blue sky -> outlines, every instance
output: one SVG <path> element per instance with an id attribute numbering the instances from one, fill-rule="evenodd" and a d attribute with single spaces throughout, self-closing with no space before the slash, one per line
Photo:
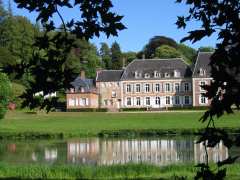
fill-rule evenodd
<path id="1" fill-rule="evenodd" d="M 95 38 L 91 41 L 99 47 L 100 42 L 107 42 L 110 46 L 112 42 L 117 41 L 120 45 L 123 51 L 140 51 L 150 38 L 156 35 L 168 36 L 174 39 L 178 42 L 185 36 L 189 30 L 193 30 L 198 27 L 198 23 L 191 24 L 187 29 L 183 30 L 177 29 L 177 26 L 175 24 L 177 16 L 186 14 L 188 7 L 183 4 L 176 4 L 174 0 L 113 0 L 114 7 L 113 11 L 121 15 L 124 15 L 123 22 L 127 28 L 127 29 L 120 32 L 118 37 L 110 37 L 108 40 L 104 34 L 99 38 Z M 191 45 L 191 42 L 185 42 L 192 47 L 197 48 L 201 46 L 215 46 L 216 42 L 216 36 L 207 38 L 206 38 L 201 41 Z M 12 3 L 12 8 L 15 15 L 22 15 L 27 17 L 33 22 L 35 22 L 36 14 L 34 13 L 29 14 L 26 10 L 18 9 L 16 6 L 16 4 Z M 62 10 L 61 12 L 66 20 L 73 18 L 77 18 L 78 14 L 78 11 L 74 9 L 75 10 Z M 59 18 L 55 17 L 55 22 L 60 23 Z M 8 0 L 3 0 L 7 7 Z"/>

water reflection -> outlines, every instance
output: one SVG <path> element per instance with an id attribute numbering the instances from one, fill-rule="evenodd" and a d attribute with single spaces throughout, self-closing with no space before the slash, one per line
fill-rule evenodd
<path id="1" fill-rule="evenodd" d="M 79 164 L 102 165 L 106 165 L 132 163 L 149 163 L 162 166 L 162 165 L 166 165 L 180 163 L 204 162 L 206 158 L 205 147 L 201 144 L 195 144 L 194 138 L 187 137 L 189 138 L 175 139 L 176 138 L 148 139 L 88 139 L 70 140 L 66 142 L 19 142 L 15 143 L 9 142 L 1 143 L 0 148 L 0 161 L 14 164 L 21 163 L 58 164 Z M 208 157 L 210 161 L 217 162 L 228 158 L 229 154 L 228 150 L 221 141 L 215 148 L 208 148 Z"/>

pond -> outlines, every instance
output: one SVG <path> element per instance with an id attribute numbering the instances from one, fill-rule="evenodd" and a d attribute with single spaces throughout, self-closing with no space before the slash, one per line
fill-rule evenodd
<path id="1" fill-rule="evenodd" d="M 146 163 L 160 166 L 181 163 L 195 163 L 202 162 L 206 159 L 205 149 L 203 144 L 196 144 L 196 138 L 192 137 L 162 137 L 158 138 L 149 138 L 127 139 L 111 139 L 91 138 L 50 141 L 1 141 L 0 148 L 0 161 L 9 164 L 37 164 L 60 165 L 84 165 L 106 165 L 132 163 Z M 230 154 L 228 148 L 224 146 L 221 141 L 215 148 L 209 148 L 208 151 L 209 160 L 216 162 L 228 158 Z"/>

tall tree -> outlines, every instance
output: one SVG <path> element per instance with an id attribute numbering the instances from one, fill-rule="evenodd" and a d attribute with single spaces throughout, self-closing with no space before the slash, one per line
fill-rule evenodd
<path id="1" fill-rule="evenodd" d="M 121 22 L 122 16 L 120 16 L 110 10 L 113 6 L 110 0 L 97 0 L 99 1 L 91 0 L 77 1 L 66 0 L 62 1 L 30 0 L 27 1 L 23 0 L 15 0 L 19 8 L 25 8 L 31 12 L 35 10 L 38 14 L 37 20 L 41 22 L 45 29 L 45 31 L 42 37 L 38 37 L 35 42 L 36 50 L 32 59 L 27 65 L 19 70 L 26 69 L 29 71 L 34 78 L 31 82 L 31 87 L 27 88 L 26 92 L 23 96 L 25 100 L 24 105 L 32 108 L 39 107 L 48 111 L 55 106 L 58 100 L 57 98 L 44 99 L 42 96 L 41 99 L 32 96 L 37 92 L 42 91 L 44 95 L 63 89 L 66 89 L 71 87 L 70 83 L 76 76 L 72 69 L 66 68 L 66 61 L 67 57 L 74 46 L 74 39 L 69 34 L 74 34 L 77 38 L 89 40 L 95 36 L 99 37 L 102 32 L 108 36 L 117 36 L 119 30 L 125 29 L 125 27 Z M 75 7 L 78 7 L 79 11 L 79 16 L 82 18 L 76 19 L 72 19 L 66 23 L 60 12 L 60 8 L 71 9 Z M 57 29 L 53 19 L 56 14 L 62 22 L 64 33 L 60 32 L 52 37 L 49 34 Z M 44 51 L 44 56 L 42 53 Z"/>
<path id="2" fill-rule="evenodd" d="M 209 109 L 201 119 L 203 122 L 207 122 L 207 126 L 205 132 L 203 132 L 199 142 L 204 142 L 207 147 L 213 147 L 221 141 L 223 141 L 224 145 L 230 148 L 234 145 L 239 146 L 240 139 L 239 137 L 231 138 L 226 131 L 217 129 L 215 126 L 216 117 L 224 116 L 224 112 L 229 113 L 233 113 L 232 106 L 234 105 L 239 108 L 240 104 L 240 61 L 239 63 L 240 55 L 239 51 L 240 47 L 240 30 L 239 26 L 240 22 L 240 0 L 216 0 L 212 1 L 206 0 L 177 0 L 178 3 L 185 2 L 189 7 L 189 14 L 186 16 L 179 16 L 176 23 L 179 28 L 185 28 L 187 24 L 197 20 L 200 22 L 200 28 L 190 31 L 188 36 L 182 39 L 182 41 L 190 40 L 194 43 L 205 37 L 208 37 L 214 34 L 218 34 L 218 42 L 216 45 L 216 49 L 211 57 L 210 67 L 211 65 L 211 75 L 213 79 L 212 83 L 203 87 L 207 90 L 206 96 L 212 100 Z M 208 163 L 208 159 L 206 157 L 206 163 L 199 165 L 200 169 L 195 178 L 196 179 L 223 179 L 226 175 L 226 169 L 223 165 L 234 163 L 238 157 L 229 157 L 228 159 L 218 163 L 218 171 L 214 172 L 210 167 Z"/>
<path id="3" fill-rule="evenodd" d="M 116 69 L 121 69 L 123 64 L 122 61 L 123 61 L 122 58 L 122 54 L 120 46 L 117 42 L 114 42 L 111 47 L 111 54 L 112 68 L 118 70 Z"/>
<path id="4" fill-rule="evenodd" d="M 148 58 L 154 58 L 156 48 L 157 48 L 163 45 L 167 45 L 174 48 L 177 48 L 177 43 L 172 39 L 168 37 L 162 36 L 155 36 L 149 40 L 148 44 L 144 47 L 143 52 L 144 55 L 145 53 L 145 57 Z"/>
<path id="5" fill-rule="evenodd" d="M 131 62 L 135 59 L 137 58 L 137 53 L 129 51 L 130 52 L 126 52 L 122 53 L 123 57 L 125 62 L 124 61 L 125 65 L 125 66 Z"/>
<path id="6" fill-rule="evenodd" d="M 181 43 L 182 44 L 178 44 L 177 50 L 183 55 L 184 60 L 190 64 L 195 63 L 195 62 L 197 55 L 197 51 L 194 49 L 186 45 Z"/>
<path id="7" fill-rule="evenodd" d="M 101 45 L 99 55 L 101 56 L 101 60 L 103 64 L 103 67 L 107 69 L 112 69 L 111 55 L 111 51 L 108 45 L 106 44 L 108 43 L 101 43 Z"/>
<path id="8" fill-rule="evenodd" d="M 182 54 L 176 49 L 170 46 L 166 45 L 163 45 L 161 46 L 157 48 L 156 47 L 155 53 L 155 57 L 158 58 L 177 58 L 182 57 Z"/>

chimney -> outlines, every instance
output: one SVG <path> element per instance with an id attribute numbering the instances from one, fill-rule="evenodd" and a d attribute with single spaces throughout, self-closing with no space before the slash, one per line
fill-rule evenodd
<path id="1" fill-rule="evenodd" d="M 80 78 L 83 79 L 85 79 L 85 71 L 83 70 L 81 70 L 80 74 Z"/>

